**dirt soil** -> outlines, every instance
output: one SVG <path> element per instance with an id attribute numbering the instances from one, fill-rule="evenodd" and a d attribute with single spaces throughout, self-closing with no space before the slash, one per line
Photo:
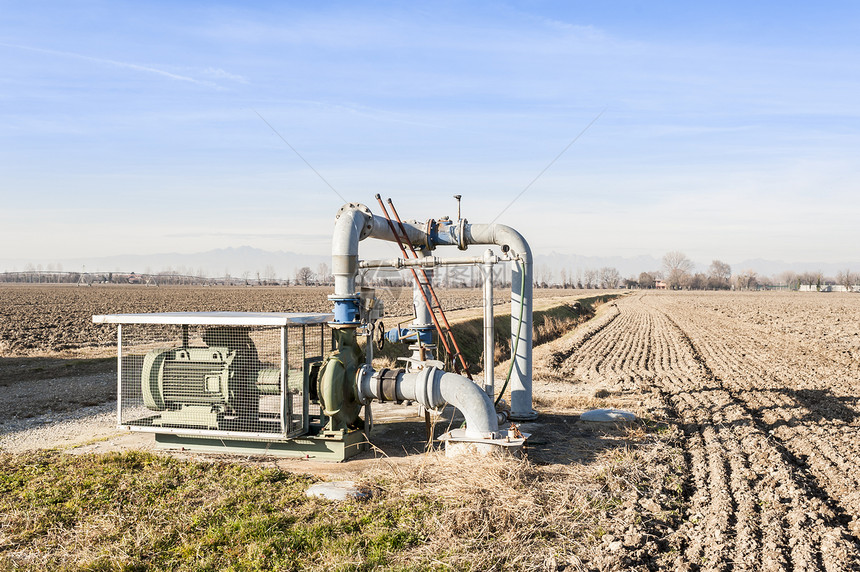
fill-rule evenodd
<path id="1" fill-rule="evenodd" d="M 98 314 L 140 313 L 183 311 L 309 312 L 330 313 L 332 306 L 327 297 L 334 291 L 327 287 L 214 287 L 184 286 L 162 287 L 102 285 L 88 287 L 54 284 L 0 284 L 0 357 L 46 356 L 51 357 L 108 357 L 115 354 L 116 327 L 92 323 L 92 316 Z M 459 310 L 482 307 L 482 288 L 437 288 L 436 292 L 445 311 L 455 313 Z M 376 287 L 377 295 L 383 300 L 386 316 L 412 316 L 412 288 L 394 287 Z M 536 289 L 535 294 L 537 304 L 560 297 L 593 295 L 595 290 Z M 510 302 L 509 289 L 496 287 L 493 302 L 503 307 Z"/>
<path id="2" fill-rule="evenodd" d="M 599 392 L 647 398 L 652 415 L 663 416 L 679 426 L 684 454 L 684 504 L 673 531 L 660 543 L 664 554 L 648 565 L 674 569 L 745 570 L 860 570 L 860 449 L 858 445 L 860 370 L 860 296 L 793 293 L 646 293 L 619 300 L 614 309 L 553 349 L 547 364 L 552 372 L 576 385 L 597 386 Z M 648 535 L 648 524 L 638 525 L 633 517 L 630 526 Z"/>

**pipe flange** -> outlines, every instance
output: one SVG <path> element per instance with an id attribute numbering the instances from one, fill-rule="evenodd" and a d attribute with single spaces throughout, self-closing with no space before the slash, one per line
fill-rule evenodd
<path id="1" fill-rule="evenodd" d="M 467 249 L 468 245 L 466 242 L 466 238 L 465 227 L 468 223 L 467 219 L 463 218 L 459 220 L 458 231 L 458 249 L 463 251 Z"/>
<path id="2" fill-rule="evenodd" d="M 357 210 L 368 216 L 362 227 L 360 235 L 360 240 L 363 240 L 369 236 L 373 228 L 373 214 L 367 206 L 361 203 L 345 203 L 338 211 L 335 217 L 336 221 L 344 212 L 351 210 Z"/>
<path id="3" fill-rule="evenodd" d="M 369 376 L 373 376 L 373 370 L 368 364 L 362 364 L 356 373 L 356 386 L 358 390 L 356 393 L 358 402 L 363 405 L 368 405 L 373 399 L 372 395 L 366 395 L 364 389 L 365 385 L 364 380 Z"/>
<path id="4" fill-rule="evenodd" d="M 426 409 L 433 409 L 438 405 L 434 398 L 435 393 L 433 383 L 437 369 L 435 366 L 422 368 L 415 377 L 415 392 L 416 400 Z"/>
<path id="5" fill-rule="evenodd" d="M 394 369 L 384 368 L 374 374 L 369 384 L 371 394 L 371 400 L 374 396 L 379 402 L 391 401 L 398 401 L 396 385 L 398 377 L 405 371 L 402 369 Z"/>
<path id="6" fill-rule="evenodd" d="M 431 218 L 427 221 L 425 229 L 425 243 L 426 249 L 431 251 L 435 249 L 435 244 L 432 237 L 433 237 L 434 230 L 437 224 L 435 220 Z"/>
<path id="7" fill-rule="evenodd" d="M 376 399 L 381 402 L 384 402 L 383 386 L 382 376 L 389 370 L 386 368 L 384 368 L 378 372 L 374 374 L 373 379 L 375 382 L 375 387 L 374 394 L 376 395 Z"/>

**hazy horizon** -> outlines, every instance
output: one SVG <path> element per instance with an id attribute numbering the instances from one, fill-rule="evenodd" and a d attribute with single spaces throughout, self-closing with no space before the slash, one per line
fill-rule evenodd
<path id="1" fill-rule="evenodd" d="M 277 279 L 292 279 L 300 267 L 307 266 L 316 272 L 320 264 L 331 265 L 330 255 L 311 255 L 286 251 L 268 251 L 244 245 L 195 253 L 158 253 L 150 255 L 136 255 L 132 254 L 104 257 L 84 257 L 60 260 L 22 260 L 0 259 L 0 272 L 21 272 L 33 270 L 67 272 L 156 274 L 170 271 L 212 278 L 226 276 L 240 277 L 246 273 L 255 279 L 258 272 L 265 278 L 272 271 Z M 601 257 L 551 252 L 534 254 L 536 277 L 549 271 L 552 282 L 559 282 L 562 270 L 573 276 L 588 270 L 596 270 L 606 267 L 616 268 L 624 278 L 635 277 L 642 272 L 661 271 L 662 258 L 645 255 L 633 257 L 609 256 Z M 837 263 L 824 263 L 811 261 L 790 263 L 785 261 L 754 258 L 745 260 L 720 260 L 729 264 L 735 274 L 751 270 L 764 277 L 776 277 L 783 272 L 821 272 L 827 277 L 833 277 L 839 272 L 847 270 L 860 271 L 860 261 L 844 261 Z M 478 251 L 462 253 L 453 249 L 439 248 L 434 255 L 451 258 L 476 255 Z M 706 273 L 712 260 L 691 260 L 695 265 L 693 271 Z M 380 255 L 390 258 L 398 255 L 394 244 L 380 243 L 391 251 Z M 364 249 L 360 249 L 360 258 L 371 258 Z M 374 243 L 366 240 L 361 246 Z"/>

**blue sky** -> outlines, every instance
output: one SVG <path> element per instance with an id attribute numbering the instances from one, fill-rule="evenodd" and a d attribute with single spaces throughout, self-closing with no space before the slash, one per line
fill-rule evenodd
<path id="1" fill-rule="evenodd" d="M 680 250 L 699 261 L 757 258 L 825 262 L 860 261 L 860 3 L 777 2 L 520 2 L 0 2 L 0 259 L 58 260 L 75 257 L 198 251 L 234 246 L 326 254 L 334 214 L 345 199 L 374 206 L 373 194 L 393 197 L 402 217 L 424 219 L 455 214 L 454 194 L 462 194 L 464 214 L 472 223 L 492 221 L 598 114 L 600 118 L 497 220 L 521 230 L 536 252 L 628 257 Z M 259 117 L 264 117 L 338 192 L 332 191 Z"/>

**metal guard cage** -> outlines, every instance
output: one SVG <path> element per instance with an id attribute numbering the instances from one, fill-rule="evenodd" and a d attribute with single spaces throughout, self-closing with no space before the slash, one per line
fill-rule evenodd
<path id="1" fill-rule="evenodd" d="M 319 406 L 312 404 L 310 382 L 313 368 L 332 347 L 331 330 L 325 324 L 333 319 L 331 314 L 305 313 L 182 312 L 144 314 L 122 314 L 93 316 L 94 323 L 117 323 L 118 370 L 117 389 L 117 411 L 119 427 L 133 431 L 271 441 L 285 441 L 308 433 L 312 421 L 321 422 Z"/>

